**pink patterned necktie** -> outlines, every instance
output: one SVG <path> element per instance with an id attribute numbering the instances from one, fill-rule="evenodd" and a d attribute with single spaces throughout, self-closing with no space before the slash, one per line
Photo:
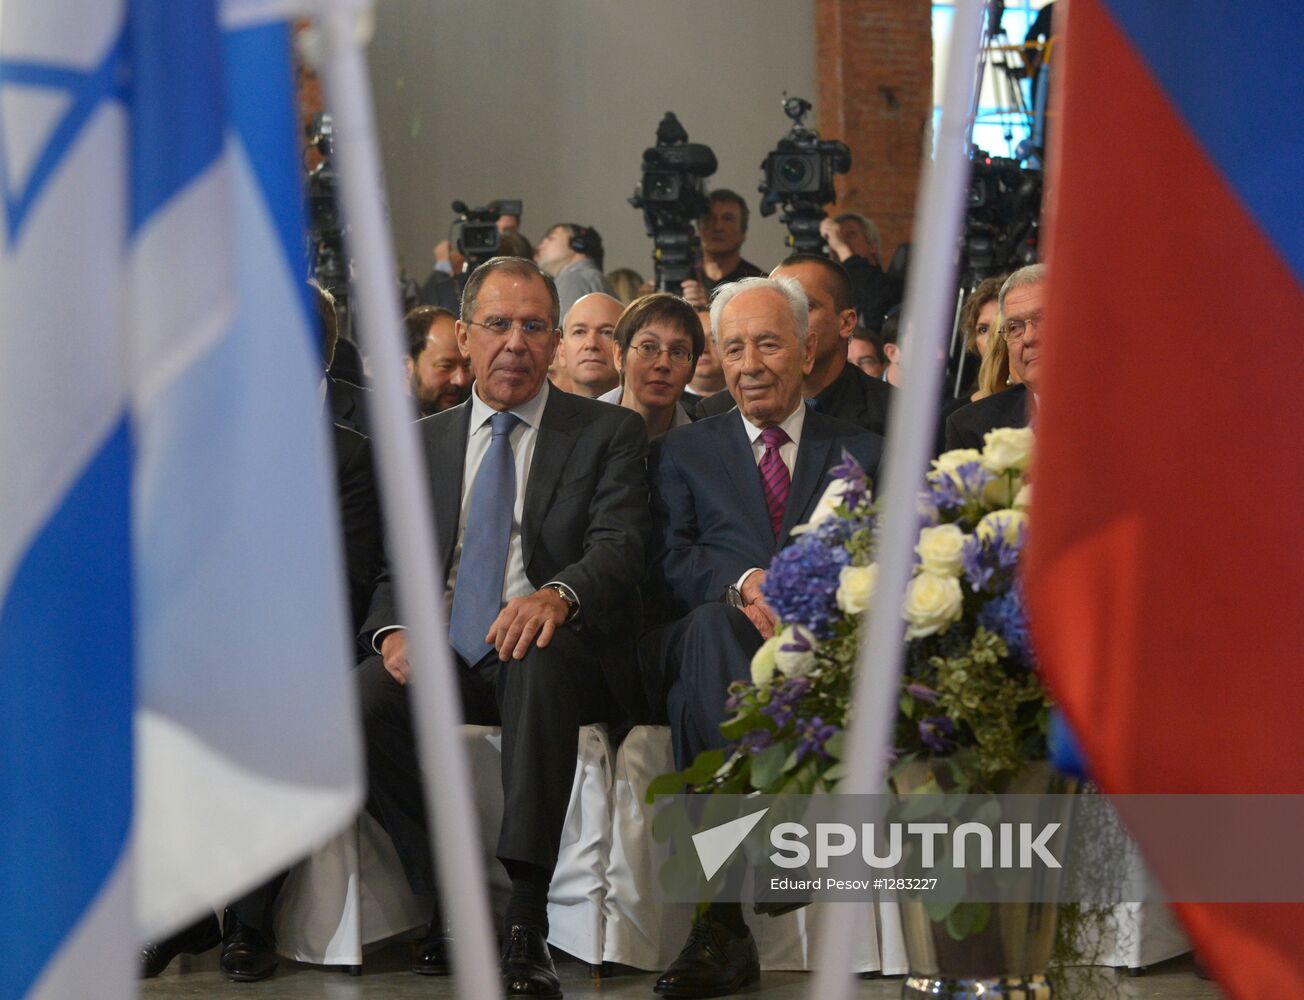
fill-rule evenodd
<path id="1" fill-rule="evenodd" d="M 779 536 L 785 515 L 791 485 L 790 474 L 780 455 L 779 448 L 790 440 L 788 434 L 779 427 L 770 427 L 762 430 L 761 439 L 765 446 L 758 468 L 772 527 L 776 540 Z"/>

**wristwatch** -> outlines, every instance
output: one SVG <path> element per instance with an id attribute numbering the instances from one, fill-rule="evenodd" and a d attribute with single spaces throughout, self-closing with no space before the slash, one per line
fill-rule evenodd
<path id="1" fill-rule="evenodd" d="M 561 584 L 557 583 L 549 583 L 544 588 L 552 591 L 558 594 L 567 606 L 567 612 L 565 623 L 569 623 L 579 611 L 579 603 L 571 593 L 568 588 Z"/>
<path id="2" fill-rule="evenodd" d="M 725 595 L 725 602 L 730 606 L 741 610 L 746 606 L 740 590 L 736 585 L 730 585 L 727 589 Z"/>

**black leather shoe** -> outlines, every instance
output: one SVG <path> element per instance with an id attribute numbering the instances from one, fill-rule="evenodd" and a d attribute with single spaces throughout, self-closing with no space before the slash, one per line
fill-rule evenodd
<path id="1" fill-rule="evenodd" d="M 199 954 L 221 944 L 222 934 L 215 914 L 210 914 L 161 942 L 144 944 L 141 949 L 140 960 L 141 965 L 140 976 L 146 979 L 158 976 L 178 954 Z"/>
<path id="2" fill-rule="evenodd" d="M 527 996 L 547 1000 L 559 1000 L 562 996 L 559 979 L 543 933 L 537 929 L 521 925 L 513 925 L 508 930 L 507 940 L 503 950 L 502 967 L 504 990 L 507 997 Z"/>
<path id="3" fill-rule="evenodd" d="M 448 937 L 443 933 L 442 926 L 431 923 L 423 939 L 417 943 L 414 950 L 411 971 L 418 974 L 433 976 L 447 976 L 450 972 L 450 961 L 451 943 Z"/>
<path id="4" fill-rule="evenodd" d="M 664 997 L 679 998 L 701 998 L 725 996 L 735 993 L 758 981 L 760 974 L 758 951 L 750 931 L 740 937 L 718 922 L 707 917 L 698 920 L 693 926 L 685 946 L 679 955 L 655 984 L 654 992 Z"/>
<path id="5" fill-rule="evenodd" d="M 256 982 L 270 977 L 277 967 L 278 958 L 270 942 L 261 932 L 240 922 L 228 909 L 225 916 L 225 928 L 219 965 L 221 970 L 230 980 L 240 982 Z"/>

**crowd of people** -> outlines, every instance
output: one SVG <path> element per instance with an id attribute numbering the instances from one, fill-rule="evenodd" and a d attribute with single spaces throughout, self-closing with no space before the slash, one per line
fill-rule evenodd
<path id="1" fill-rule="evenodd" d="M 829 255 L 792 254 L 767 275 L 740 255 L 749 215 L 741 196 L 717 191 L 700 225 L 704 266 L 679 295 L 650 289 L 634 274 L 612 281 L 602 271 L 601 238 L 589 227 L 565 223 L 551 227 L 535 247 L 493 258 L 467 274 L 457 303 L 419 305 L 406 315 L 408 381 L 428 476 L 449 630 L 466 721 L 501 726 L 504 813 L 496 853 L 512 881 L 503 930 L 503 985 L 508 996 L 559 997 L 561 987 L 548 947 L 547 899 L 574 777 L 576 730 L 589 723 L 669 725 L 677 767 L 721 745 L 729 684 L 749 677 L 750 659 L 777 624 L 763 593 L 767 566 L 811 514 L 846 452 L 877 481 L 891 399 L 901 372 L 893 284 L 882 269 L 877 230 L 863 215 L 843 215 L 824 224 Z M 336 459 L 368 764 L 368 809 L 391 836 L 412 889 L 439 899 L 407 687 L 411 672 L 406 633 L 385 558 L 367 436 L 367 389 L 327 375 L 324 408 L 335 424 Z M 960 317 L 966 343 L 981 362 L 979 378 L 944 414 L 946 447 L 980 447 L 986 429 L 1025 425 L 1034 415 L 1045 272 L 1038 264 L 978 285 Z M 759 979 L 758 951 L 738 903 L 714 902 L 700 909 L 682 952 L 657 981 L 654 991 L 666 997 L 721 997 Z M 232 980 L 264 979 L 276 966 L 271 924 L 279 877 L 230 905 L 220 930 L 215 915 L 144 951 L 144 975 L 155 975 L 177 954 L 222 944 L 221 967 Z M 411 965 L 417 973 L 446 974 L 457 900 L 437 903 Z M 327 369 L 343 346 L 330 296 L 316 288 Z"/>

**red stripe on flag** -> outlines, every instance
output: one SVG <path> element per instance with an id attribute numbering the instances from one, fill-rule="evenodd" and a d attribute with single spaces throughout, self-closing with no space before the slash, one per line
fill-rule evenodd
<path id="1" fill-rule="evenodd" d="M 1304 792 L 1304 519 L 1299 515 L 1303 491 L 1304 292 L 1097 0 L 1069 4 L 1049 245 L 1048 355 L 1041 398 L 1027 585 L 1036 641 L 1045 674 L 1081 739 L 1092 773 L 1106 790 L 1117 792 Z M 1204 958 L 1236 996 L 1304 995 L 1304 905 L 1181 906 Z"/>

